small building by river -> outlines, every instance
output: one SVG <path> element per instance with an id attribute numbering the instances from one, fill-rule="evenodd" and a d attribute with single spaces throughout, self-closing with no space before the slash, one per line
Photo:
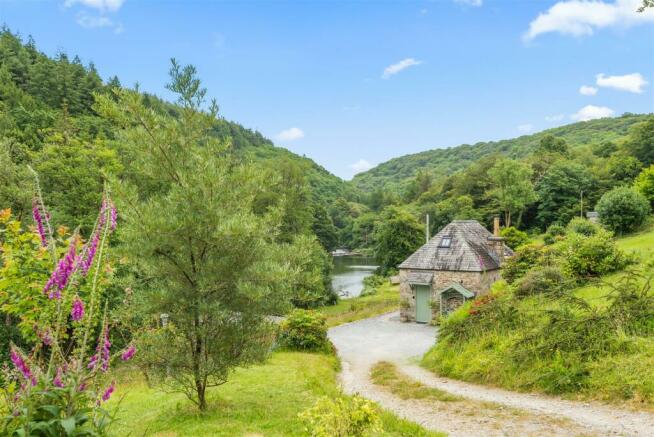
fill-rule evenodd
<path id="1" fill-rule="evenodd" d="M 514 255 L 511 249 L 507 247 L 499 233 L 499 218 L 495 218 L 494 233 L 490 232 L 476 220 L 456 220 L 447 225 L 424 245 L 399 265 L 401 309 L 401 320 L 409 322 L 428 323 L 439 314 L 446 315 L 468 300 L 488 293 L 492 284 L 500 278 L 500 268 L 506 257 Z"/>

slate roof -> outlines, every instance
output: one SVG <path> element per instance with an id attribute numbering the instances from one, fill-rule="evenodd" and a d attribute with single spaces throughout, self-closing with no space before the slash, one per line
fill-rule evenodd
<path id="1" fill-rule="evenodd" d="M 446 226 L 424 245 L 397 267 L 401 269 L 435 270 L 479 272 L 499 269 L 499 260 L 492 249 L 492 243 L 488 238 L 494 236 L 476 220 L 455 220 Z M 451 237 L 450 247 L 439 247 L 443 237 Z M 505 256 L 512 256 L 513 252 L 505 245 Z"/>
<path id="2" fill-rule="evenodd" d="M 410 272 L 407 276 L 407 281 L 409 284 L 426 285 L 431 285 L 433 277 L 433 273 L 421 272 Z"/>

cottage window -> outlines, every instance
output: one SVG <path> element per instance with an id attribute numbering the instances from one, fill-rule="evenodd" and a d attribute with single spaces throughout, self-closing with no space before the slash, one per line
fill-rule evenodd
<path id="1" fill-rule="evenodd" d="M 445 248 L 450 248 L 451 246 L 452 237 L 450 236 L 443 236 L 441 240 L 438 247 Z"/>

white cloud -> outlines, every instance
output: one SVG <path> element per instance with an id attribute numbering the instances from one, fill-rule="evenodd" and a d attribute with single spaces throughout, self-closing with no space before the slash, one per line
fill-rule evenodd
<path id="1" fill-rule="evenodd" d="M 528 41 L 542 34 L 553 32 L 557 32 L 561 34 L 576 36 L 592 35 L 596 29 L 612 27 L 627 27 L 648 22 L 654 22 L 654 8 L 641 13 L 636 11 L 641 4 L 642 0 L 617 0 L 613 2 L 582 0 L 564 0 L 558 2 L 531 22 L 528 30 L 524 35 L 524 39 Z"/>
<path id="2" fill-rule="evenodd" d="M 581 121 L 585 121 L 602 118 L 613 117 L 614 111 L 608 107 L 602 106 L 587 105 L 571 116 L 573 120 Z"/>
<path id="3" fill-rule="evenodd" d="M 579 92 L 581 94 L 587 96 L 593 96 L 597 94 L 598 90 L 597 88 L 590 86 L 588 86 L 584 85 L 580 87 Z"/>
<path id="4" fill-rule="evenodd" d="M 385 68 L 381 78 L 388 79 L 392 76 L 398 73 L 407 68 L 414 66 L 420 65 L 423 61 L 418 61 L 413 58 L 407 58 L 400 61 Z"/>
<path id="5" fill-rule="evenodd" d="M 300 139 L 305 136 L 304 132 L 299 128 L 293 127 L 282 131 L 275 137 L 281 141 L 292 141 Z"/>
<path id="6" fill-rule="evenodd" d="M 631 92 L 634 93 L 642 93 L 644 88 L 648 83 L 640 73 L 633 73 L 620 76 L 607 76 L 603 74 L 598 74 L 596 77 L 596 84 L 601 87 L 613 88 L 618 90 Z"/>
<path id="7" fill-rule="evenodd" d="M 84 13 L 79 13 L 76 20 L 79 25 L 86 28 L 94 28 L 113 27 L 114 23 L 108 17 L 100 16 L 91 16 Z"/>
<path id="8" fill-rule="evenodd" d="M 525 123 L 518 126 L 517 127 L 518 131 L 525 133 L 531 132 L 534 128 L 533 124 L 529 123 Z"/>
<path id="9" fill-rule="evenodd" d="M 368 170 L 372 168 L 374 166 L 368 162 L 368 161 L 364 159 L 361 159 L 349 167 L 353 170 L 354 174 L 360 173 Z"/>
<path id="10" fill-rule="evenodd" d="M 67 0 L 63 3 L 65 7 L 70 7 L 76 4 L 80 4 L 88 7 L 97 9 L 101 11 L 111 11 L 113 12 L 119 10 L 125 1 L 126 0 Z"/>
<path id="11" fill-rule="evenodd" d="M 557 114 L 553 115 L 550 115 L 545 117 L 545 120 L 549 122 L 554 122 L 563 120 L 565 117 L 565 115 L 563 114 Z"/>
<path id="12" fill-rule="evenodd" d="M 455 3 L 464 4 L 469 6 L 473 6 L 478 7 L 482 6 L 483 2 L 483 0 L 454 0 Z"/>

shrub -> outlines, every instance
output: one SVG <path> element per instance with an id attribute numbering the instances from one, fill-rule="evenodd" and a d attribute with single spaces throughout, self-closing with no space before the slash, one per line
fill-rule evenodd
<path id="1" fill-rule="evenodd" d="M 566 228 L 566 234 L 574 233 L 589 236 L 595 235 L 599 231 L 600 227 L 589 220 L 584 218 L 578 217 L 574 217 L 568 224 Z"/>
<path id="2" fill-rule="evenodd" d="M 576 233 L 572 233 L 563 241 L 559 251 L 564 272 L 571 277 L 581 277 L 598 276 L 618 270 L 624 267 L 627 263 L 627 259 L 623 252 L 617 247 L 611 233 L 605 230 L 601 229 L 594 235 L 588 236 Z"/>
<path id="3" fill-rule="evenodd" d="M 514 256 L 506 260 L 502 267 L 502 276 L 506 281 L 507 283 L 511 284 L 521 277 L 530 269 L 535 265 L 540 263 L 543 260 L 544 254 L 543 246 L 538 244 L 529 244 L 522 247 L 516 251 Z"/>
<path id="4" fill-rule="evenodd" d="M 565 235 L 565 227 L 557 223 L 556 223 L 549 226 L 544 236 L 544 240 L 545 244 L 550 245 L 555 243 L 559 239 Z"/>
<path id="5" fill-rule="evenodd" d="M 512 226 L 505 228 L 501 230 L 501 236 L 505 238 L 505 242 L 511 249 L 515 249 L 529 242 L 529 237 L 527 233 L 523 232 Z"/>
<path id="6" fill-rule="evenodd" d="M 290 313 L 286 319 L 281 323 L 280 344 L 288 349 L 305 351 L 312 350 L 327 350 L 329 347 L 329 342 L 327 338 L 327 329 L 325 316 L 319 313 L 308 310 L 296 309 Z"/>
<path id="7" fill-rule="evenodd" d="M 360 295 L 361 297 L 375 294 L 377 292 L 377 288 L 384 284 L 387 279 L 383 276 L 374 274 L 363 279 L 364 288 Z"/>
<path id="8" fill-rule="evenodd" d="M 650 210 L 649 202 L 645 196 L 639 192 L 631 188 L 625 187 L 620 187 L 612 190 L 603 195 L 596 207 L 601 222 L 604 226 L 613 231 L 620 234 L 634 230 L 644 222 Z"/>
<path id="9" fill-rule="evenodd" d="M 560 291 L 565 281 L 565 276 L 558 267 L 548 266 L 531 269 L 526 275 L 516 282 L 515 292 L 516 296 L 523 297 L 538 294 L 546 294 Z"/>
<path id="10" fill-rule="evenodd" d="M 344 436 L 361 437 L 367 435 L 379 435 L 382 431 L 381 421 L 378 410 L 374 403 L 356 395 L 352 397 L 340 397 L 336 399 L 325 397 L 318 400 L 314 406 L 301 413 L 300 417 L 306 425 L 305 432 L 314 437 L 325 437 Z"/>
<path id="11" fill-rule="evenodd" d="M 636 179 L 634 185 L 635 189 L 647 198 L 650 203 L 650 207 L 654 207 L 654 164 L 641 172 Z"/>

